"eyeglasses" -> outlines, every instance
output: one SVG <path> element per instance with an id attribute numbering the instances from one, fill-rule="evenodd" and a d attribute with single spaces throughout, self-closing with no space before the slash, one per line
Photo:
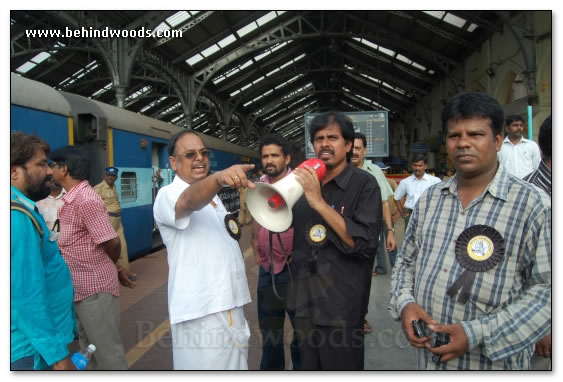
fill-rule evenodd
<path id="1" fill-rule="evenodd" d="M 198 152 L 196 151 L 188 151 L 180 155 L 184 156 L 184 157 L 189 160 L 193 160 L 197 155 Z M 207 158 L 210 156 L 211 152 L 212 151 L 205 149 L 203 149 L 199 151 L 199 153 L 202 157 L 203 158 Z"/>

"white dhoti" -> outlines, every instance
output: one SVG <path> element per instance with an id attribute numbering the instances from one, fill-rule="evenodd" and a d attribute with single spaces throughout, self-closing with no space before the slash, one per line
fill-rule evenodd
<path id="1" fill-rule="evenodd" d="M 250 331 L 241 306 L 233 309 L 212 314 L 199 318 L 170 325 L 171 329 L 173 349 L 173 360 L 174 370 L 248 370 L 248 343 L 250 336 Z"/>

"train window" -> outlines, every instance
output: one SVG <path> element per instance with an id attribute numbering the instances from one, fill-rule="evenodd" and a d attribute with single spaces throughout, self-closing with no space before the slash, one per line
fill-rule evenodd
<path id="1" fill-rule="evenodd" d="M 135 172 L 123 172 L 121 176 L 121 198 L 123 202 L 133 202 L 137 200 L 137 180 Z"/>

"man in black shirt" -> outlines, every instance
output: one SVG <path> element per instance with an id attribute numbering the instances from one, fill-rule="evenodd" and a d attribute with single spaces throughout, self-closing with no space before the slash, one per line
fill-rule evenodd
<path id="1" fill-rule="evenodd" d="M 311 122 L 309 130 L 316 157 L 324 161 L 327 170 L 324 178 L 320 183 L 313 169 L 308 167 L 294 170 L 297 181 L 303 186 L 304 196 L 293 207 L 294 244 L 293 261 L 290 266 L 296 280 L 288 303 L 296 309 L 295 328 L 299 340 L 302 368 L 317 370 L 362 370 L 364 365 L 364 338 L 362 302 L 371 282 L 370 260 L 376 249 L 381 225 L 382 207 L 379 186 L 372 175 L 351 165 L 350 160 L 355 134 L 352 122 L 343 114 L 330 112 L 318 115 Z"/>

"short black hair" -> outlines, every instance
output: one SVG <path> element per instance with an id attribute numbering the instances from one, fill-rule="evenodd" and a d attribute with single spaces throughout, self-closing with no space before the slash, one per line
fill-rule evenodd
<path id="1" fill-rule="evenodd" d="M 551 115 L 545 119 L 540 127 L 538 138 L 538 141 L 542 156 L 543 157 L 550 160 L 552 156 L 552 117 Z"/>
<path id="2" fill-rule="evenodd" d="M 363 144 L 364 148 L 367 147 L 367 142 L 366 138 L 364 134 L 360 132 L 356 132 L 355 135 L 355 139 L 361 139 Z"/>
<path id="3" fill-rule="evenodd" d="M 185 129 L 171 136 L 168 143 L 168 152 L 169 156 L 174 156 L 175 151 L 175 147 L 177 140 L 181 138 L 184 135 L 189 134 L 193 134 L 199 137 L 199 135 L 196 131 L 189 129 Z"/>
<path id="4" fill-rule="evenodd" d="M 281 147 L 282 152 L 284 157 L 291 154 L 291 147 L 287 139 L 278 133 L 272 133 L 261 137 L 259 144 L 259 152 L 261 156 L 262 152 L 262 149 L 265 145 L 269 145 L 273 144 Z"/>
<path id="5" fill-rule="evenodd" d="M 412 164 L 413 163 L 421 161 L 424 161 L 425 165 L 427 162 L 427 154 L 425 153 L 417 153 L 419 152 L 413 154 Z"/>
<path id="6" fill-rule="evenodd" d="M 485 93 L 477 92 L 461 93 L 453 97 L 446 105 L 442 111 L 441 118 L 443 131 L 447 134 L 448 121 L 452 120 L 454 121 L 465 120 L 475 118 L 490 118 L 490 126 L 493 132 L 493 136 L 502 135 L 503 131 L 504 113 L 498 101 Z"/>
<path id="7" fill-rule="evenodd" d="M 58 165 L 66 165 L 70 175 L 73 179 L 86 180 L 90 177 L 90 161 L 88 152 L 83 146 L 64 146 L 52 152 L 48 157 Z"/>
<path id="8" fill-rule="evenodd" d="M 339 127 L 342 135 L 345 142 L 351 142 L 353 144 L 355 137 L 355 133 L 352 120 L 344 114 L 340 112 L 331 111 L 316 115 L 311 121 L 309 127 L 310 142 L 314 144 L 315 135 L 318 131 L 323 129 L 332 124 L 337 124 Z M 352 148 L 346 153 L 346 162 L 350 162 L 353 151 Z"/>
<path id="9" fill-rule="evenodd" d="M 505 125 L 505 126 L 509 126 L 511 124 L 516 121 L 520 121 L 520 122 L 524 123 L 524 120 L 522 116 L 518 115 L 511 115 L 507 117 L 506 116 Z"/>
<path id="10" fill-rule="evenodd" d="M 23 166 L 37 154 L 37 152 L 41 150 L 48 154 L 50 150 L 49 146 L 46 142 L 36 135 L 31 135 L 20 132 L 14 132 L 10 134 L 10 166 Z"/>

